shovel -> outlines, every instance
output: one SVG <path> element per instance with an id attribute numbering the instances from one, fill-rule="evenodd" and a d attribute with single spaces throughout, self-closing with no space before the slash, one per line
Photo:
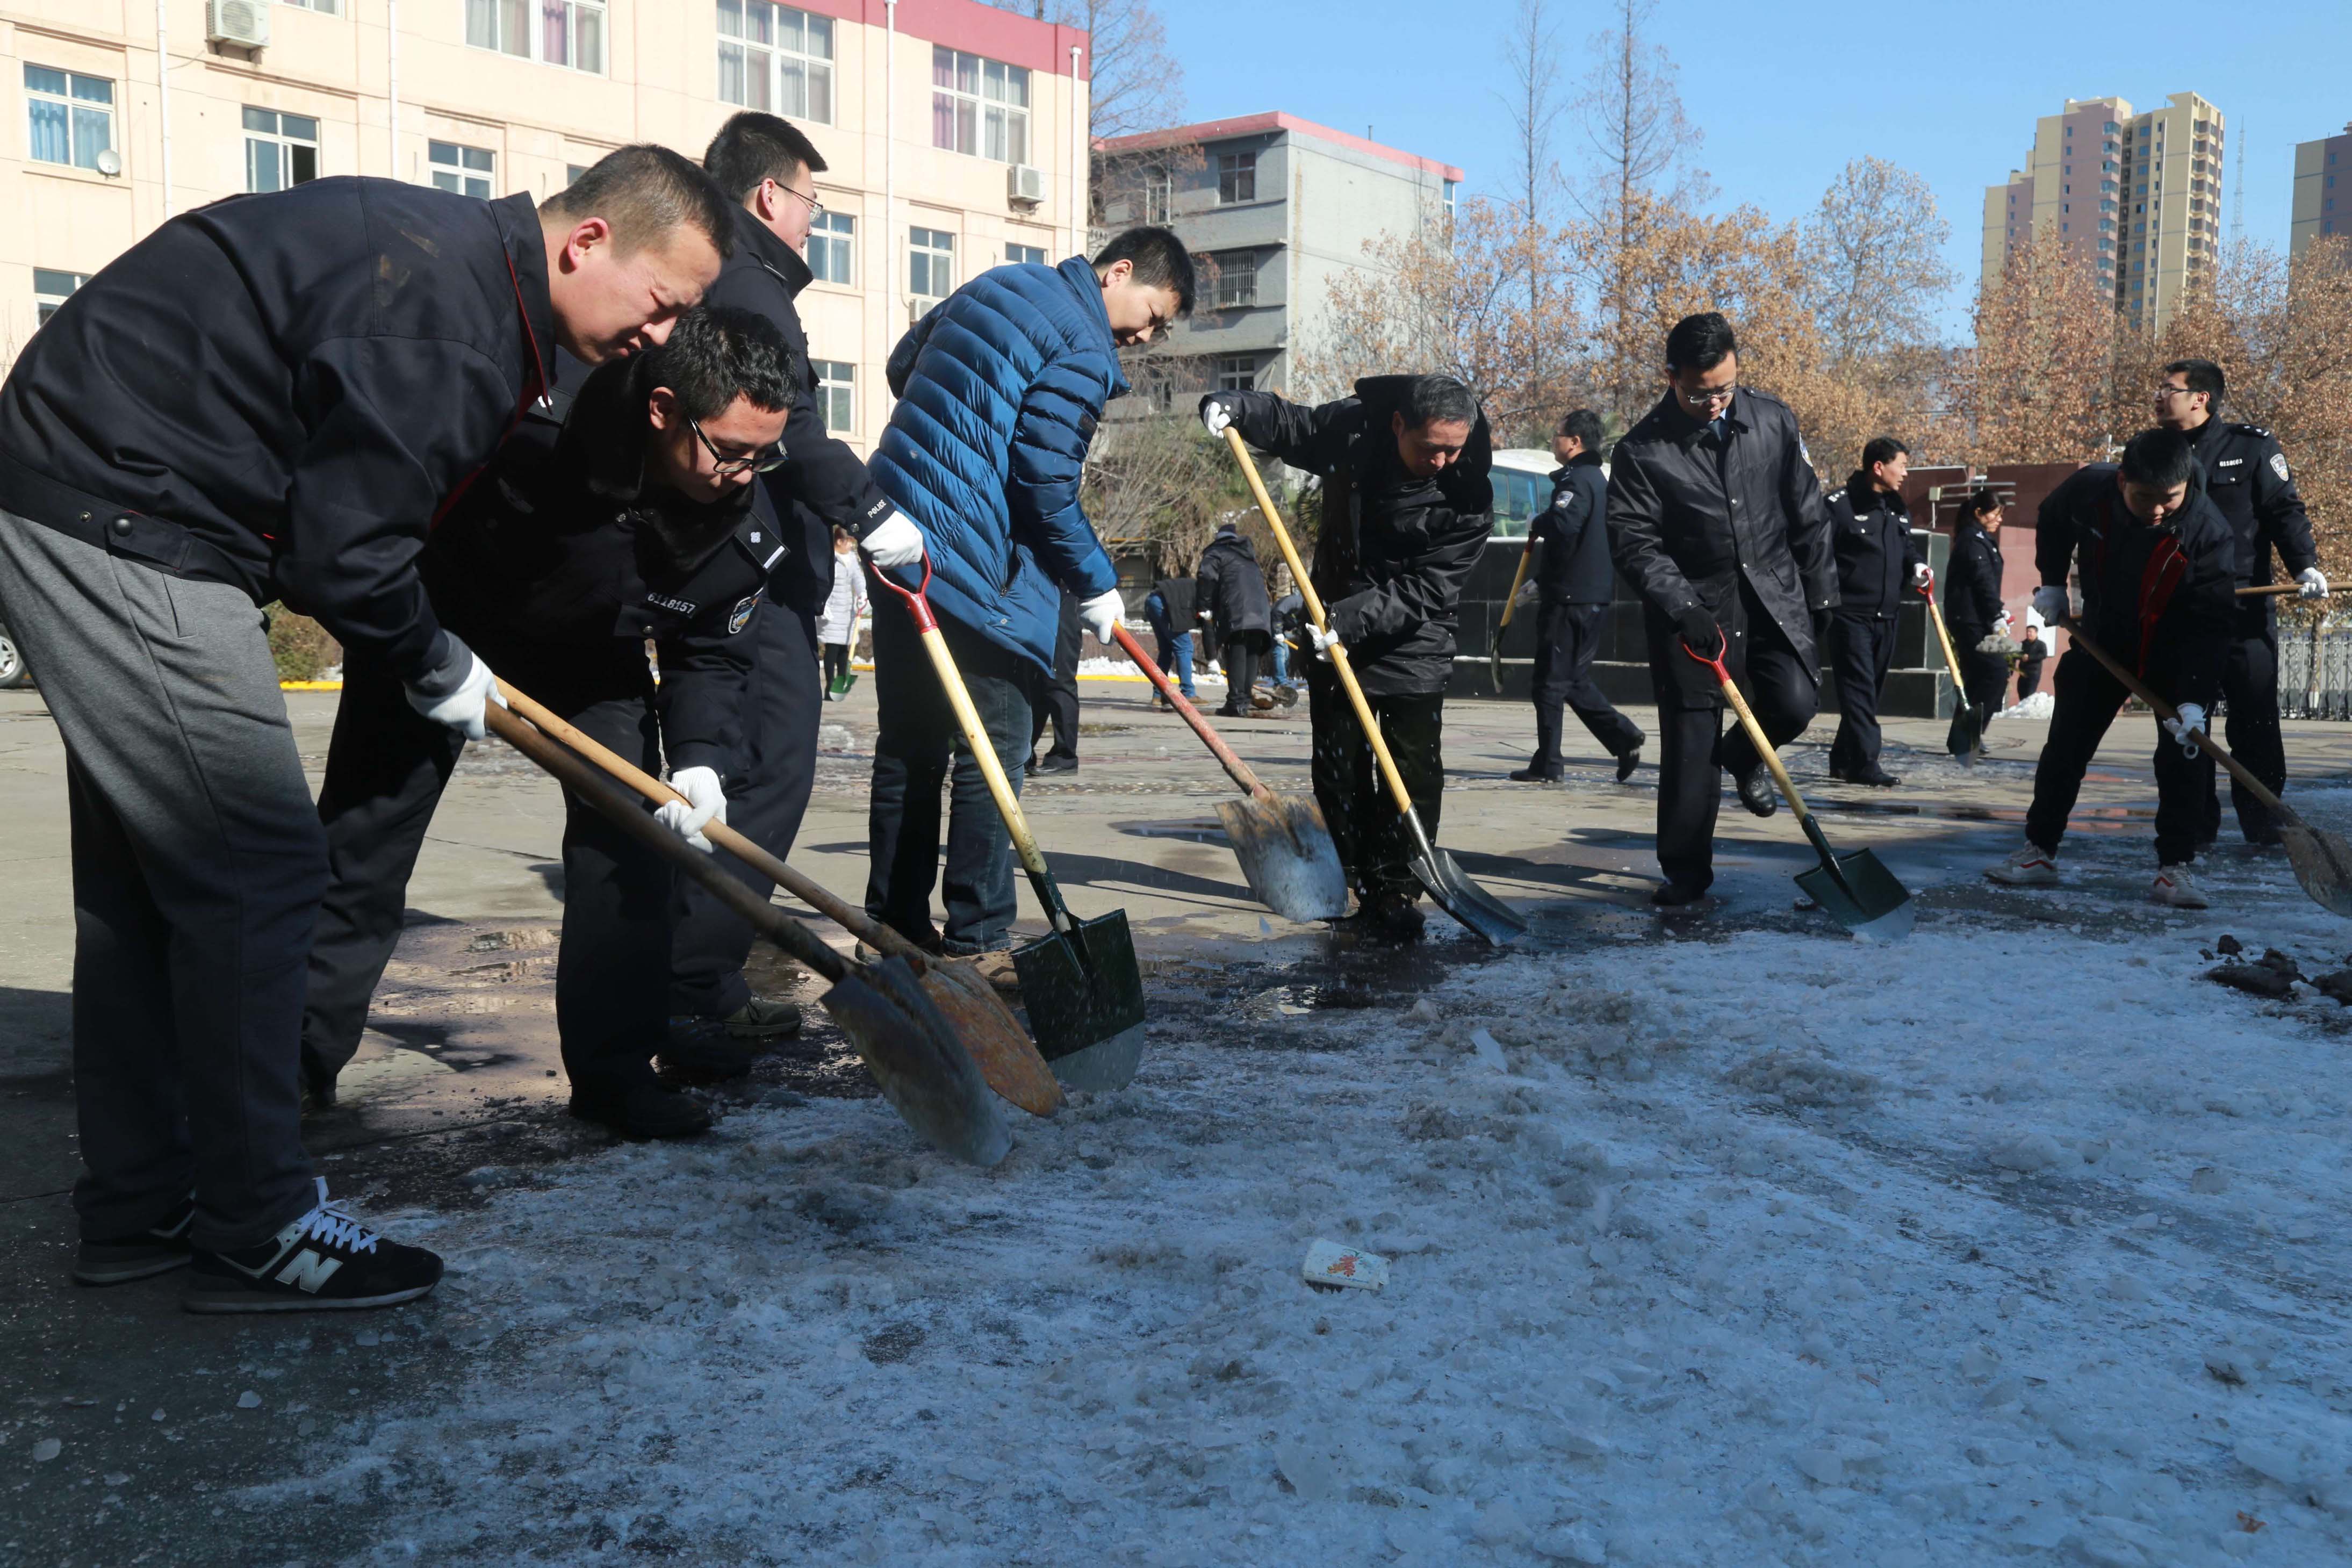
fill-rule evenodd
<path id="1" fill-rule="evenodd" d="M 1347 911 L 1347 881 L 1328 830 L 1317 805 L 1273 793 L 1232 750 L 1148 656 L 1123 625 L 1114 629 L 1117 642 L 1202 741 L 1248 798 L 1222 802 L 1216 809 L 1255 898 L 1285 919 L 1300 923 L 1339 918 Z"/>
<path id="2" fill-rule="evenodd" d="M 1948 734 L 1948 751 L 1967 767 L 1976 766 L 1981 740 L 1981 727 L 1976 708 L 1969 700 L 1964 674 L 1949 636 L 1948 626 L 1934 596 L 1932 584 L 1918 590 L 1924 596 L 1955 684 L 1957 707 Z"/>
<path id="3" fill-rule="evenodd" d="M 1504 608 L 1490 642 L 1489 668 L 1491 684 L 1496 695 L 1503 693 L 1502 668 L 1502 650 L 1503 636 L 1510 622 L 1538 542 L 1531 533 L 1518 561 Z"/>
<path id="4" fill-rule="evenodd" d="M 1013 952 L 1015 973 L 1039 1050 L 1063 1085 L 1089 1090 L 1123 1089 L 1136 1074 L 1143 1045 L 1145 1012 L 1141 976 L 1124 910 L 1081 921 L 1070 915 L 962 680 L 926 595 L 932 571 L 926 554 L 922 584 L 909 592 L 877 570 L 876 578 L 906 603 L 1034 891 L 1053 927 L 1051 933 Z"/>
<path id="5" fill-rule="evenodd" d="M 1841 856 L 1834 853 L 1733 679 L 1724 661 L 1728 646 L 1712 657 L 1699 654 L 1685 642 L 1683 650 L 1692 658 L 1709 667 L 1759 757 L 1769 769 L 1821 861 L 1821 866 L 1798 874 L 1795 879 L 1801 892 L 1862 940 L 1887 943 L 1897 942 L 1910 934 L 1916 915 L 1908 892 L 1869 848 Z"/>
<path id="6" fill-rule="evenodd" d="M 722 821 L 713 819 L 702 831 L 709 839 L 877 951 L 902 959 L 971 1056 L 992 1089 L 1032 1115 L 1050 1116 L 1065 1103 L 1063 1094 L 1035 1047 L 985 978 L 970 964 L 924 952 L 901 934 L 796 871 Z M 501 679 L 499 686 L 514 711 L 657 806 L 681 799 L 677 793 Z"/>
<path id="7" fill-rule="evenodd" d="M 871 965 L 853 964 L 793 919 L 751 891 L 705 855 L 682 841 L 626 797 L 593 767 L 503 707 L 488 704 L 486 725 L 638 841 L 698 882 L 796 961 L 833 984 L 821 1001 L 874 1075 L 886 1099 L 917 1134 L 950 1156 L 983 1167 L 997 1164 L 1012 1148 L 1011 1133 L 976 1065 L 902 959 L 889 958 Z"/>
<path id="8" fill-rule="evenodd" d="M 2305 821 L 2204 731 L 2188 731 L 2200 747 L 2210 752 L 2236 783 L 2260 801 L 2276 818 L 2295 878 L 2310 899 L 2337 915 L 2352 919 L 2352 846 L 2342 835 L 2315 828 Z M 2133 696 L 2138 698 L 2163 721 L 2177 721 L 2177 711 L 2084 633 L 2078 622 L 2070 617 L 2063 623 L 2074 643 L 2091 655 Z"/>
<path id="9" fill-rule="evenodd" d="M 2241 587 L 2234 591 L 2236 595 L 2241 597 L 2300 595 L 2303 591 L 2299 583 L 2284 584 Z M 2331 586 L 2327 591 L 2329 595 L 2341 592 L 2347 591 Z"/>
<path id="10" fill-rule="evenodd" d="M 1492 945 L 1504 945 L 1527 933 L 1528 926 L 1501 901 L 1473 882 L 1447 853 L 1432 845 L 1355 675 L 1345 647 L 1335 639 L 1327 646 L 1328 654 L 1413 842 L 1411 867 L 1417 879 L 1446 912 L 1473 933 Z M 1330 634 L 1324 605 L 1239 433 L 1229 426 L 1224 432 L 1256 501 L 1285 557 L 1310 618 L 1328 637 Z"/>

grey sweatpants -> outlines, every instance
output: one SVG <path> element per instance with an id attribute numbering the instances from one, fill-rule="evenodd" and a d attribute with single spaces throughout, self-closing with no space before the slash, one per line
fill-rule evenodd
<path id="1" fill-rule="evenodd" d="M 83 1171 L 73 1194 L 84 1237 L 110 1239 L 152 1226 L 194 1192 L 194 1245 L 214 1251 L 244 1247 L 270 1236 L 316 1202 L 310 1164 L 300 1142 L 298 1062 L 307 958 L 326 872 L 322 835 L 292 737 L 259 610 L 236 587 L 183 579 L 0 510 L 0 605 L 62 733 L 68 755 L 76 946 L 73 979 L 73 1057 Z"/>

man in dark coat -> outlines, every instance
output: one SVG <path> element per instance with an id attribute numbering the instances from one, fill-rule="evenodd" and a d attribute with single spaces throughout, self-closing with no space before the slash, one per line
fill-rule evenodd
<path id="1" fill-rule="evenodd" d="M 1601 468 L 1602 426 L 1596 412 L 1580 408 L 1562 417 L 1553 437 L 1552 450 L 1561 467 L 1553 473 L 1551 503 L 1530 524 L 1530 548 L 1537 551 L 1534 584 L 1539 605 L 1533 684 L 1538 745 L 1528 767 L 1509 774 L 1517 782 L 1559 782 L 1564 774 L 1560 742 L 1563 708 L 1570 708 L 1617 763 L 1617 781 L 1623 784 L 1636 769 L 1643 736 L 1639 727 L 1614 709 L 1590 677 L 1614 594 L 1615 574 L 1610 554 L 1606 517 L 1607 481 Z"/>
<path id="2" fill-rule="evenodd" d="M 1955 524 L 1942 608 L 1961 667 L 1966 689 L 1957 697 L 1974 709 L 1979 738 L 2000 707 L 2010 672 L 2006 658 L 1979 646 L 1991 637 L 2007 616 L 2002 600 L 2003 558 L 1998 540 L 2004 513 L 1998 491 L 1981 486 L 1965 502 Z"/>
<path id="3" fill-rule="evenodd" d="M 1196 618 L 1196 580 L 1191 574 L 1160 577 L 1145 601 L 1145 613 L 1157 640 L 1157 662 L 1187 700 L 1195 698 L 1192 631 Z M 1172 706 L 1155 691 L 1152 706 L 1162 710 L 1172 710 Z"/>
<path id="4" fill-rule="evenodd" d="M 2218 419 L 2225 391 L 2224 373 L 2210 361 L 2189 359 L 2168 363 L 2154 395 L 2157 422 L 2186 435 L 2202 469 L 2207 496 L 2231 524 L 2237 545 L 2238 586 L 2270 585 L 2273 550 L 2300 584 L 2302 598 L 2324 599 L 2327 594 L 2308 517 L 2278 441 L 2263 427 Z M 2227 715 L 2224 739 L 2232 754 L 2275 794 L 2285 788 L 2285 762 L 2279 718 L 2275 600 L 2265 595 L 2238 599 L 2221 676 Z M 2246 843 L 2280 844 L 2280 832 L 2267 807 L 2232 781 L 2231 802 Z M 2215 764 L 2210 755 L 2196 762 L 2202 782 L 2199 842 L 2210 845 L 2219 835 L 2221 816 Z"/>
<path id="5" fill-rule="evenodd" d="M 1699 900 L 1712 882 L 1711 851 L 1724 768 L 1732 772 L 1743 805 L 1760 817 L 1777 810 L 1773 782 L 1741 727 L 1722 733 L 1723 698 L 1715 674 L 1692 654 L 1720 655 L 1773 745 L 1801 734 L 1819 706 L 1813 616 L 1838 604 L 1836 571 L 1821 491 L 1789 407 L 1771 395 L 1738 384 L 1736 334 L 1720 313 L 1709 312 L 1679 321 L 1666 340 L 1666 395 L 1613 449 L 1609 497 L 1609 531 L 1616 565 L 1642 595 L 1662 740 L 1657 855 L 1666 878 L 1653 902 L 1674 908 Z"/>
<path id="6" fill-rule="evenodd" d="M 1342 643 L 1425 830 L 1436 837 L 1442 793 L 1444 696 L 1455 653 L 1460 592 L 1492 528 L 1491 443 L 1486 418 L 1467 387 L 1448 376 L 1370 377 L 1357 383 L 1352 395 L 1309 409 L 1261 391 L 1219 392 L 1202 399 L 1201 416 L 1213 437 L 1232 426 L 1253 446 L 1323 479 L 1323 521 L 1309 570 L 1335 639 Z M 1384 940 L 1410 940 L 1421 931 L 1420 886 L 1410 867 L 1410 840 L 1362 731 L 1325 652 L 1328 640 L 1310 625 L 1304 629 L 1320 657 L 1308 669 L 1314 791 L 1360 900 L 1359 929 Z"/>
<path id="7" fill-rule="evenodd" d="M 194 1264 L 186 1305 L 201 1312 L 377 1306 L 423 1294 L 439 1277 L 437 1258 L 378 1238 L 327 1201 L 300 1139 L 299 1042 L 309 948 L 328 870 L 325 844 L 280 695 L 259 606 L 276 597 L 324 623 L 353 665 L 377 664 L 425 719 L 478 734 L 494 684 L 488 667 L 434 616 L 415 563 L 429 524 L 545 389 L 558 346 L 593 363 L 657 342 L 716 276 L 729 240 L 724 202 L 689 163 L 656 147 L 616 151 L 541 210 L 525 195 L 490 203 L 388 179 L 331 178 L 214 204 L 168 220 L 82 287 L 20 351 L 0 399 L 0 614 L 35 667 L 68 750 L 77 922 L 73 1027 L 82 1173 L 74 1195 L 84 1239 L 77 1277 L 100 1285 Z"/>
<path id="8" fill-rule="evenodd" d="M 2038 691 L 2049 650 L 2044 630 L 2029 624 L 2020 643 L 2021 656 L 2016 673 L 2016 699 L 2021 703 Z"/>
<path id="9" fill-rule="evenodd" d="M 749 111 L 731 116 L 708 146 L 703 166 L 735 206 L 735 247 L 709 294 L 710 303 L 756 311 L 774 325 L 793 355 L 797 384 L 783 438 L 783 462 L 761 479 L 779 528 L 763 612 L 751 625 L 755 674 L 744 685 L 740 742 L 726 784 L 730 825 L 779 858 L 788 858 L 813 788 L 818 730 L 824 700 L 818 660 L 818 625 L 833 586 L 835 526 L 857 537 L 895 512 L 856 452 L 827 431 L 815 399 L 815 374 L 795 300 L 814 277 L 803 255 L 819 205 L 814 181 L 828 165 L 800 130 L 772 115 Z M 742 971 L 754 938 L 750 926 L 698 883 L 680 878 L 670 1008 L 684 1042 L 698 1037 L 700 1022 L 718 1018 L 737 1038 L 771 1039 L 793 1034 L 801 1022 L 797 1005 L 753 994 Z M 719 858 L 729 872 L 765 900 L 772 887 L 763 876 L 730 856 Z"/>
<path id="10" fill-rule="evenodd" d="M 1252 545 L 1231 521 L 1222 524 L 1200 560 L 1195 577 L 1197 613 L 1214 642 L 1226 676 L 1227 695 L 1217 713 L 1224 717 L 1255 716 L 1255 679 L 1259 663 L 1270 647 L 1272 622 L 1270 597 Z"/>
<path id="11" fill-rule="evenodd" d="M 1828 757 L 1831 776 L 1846 782 L 1887 788 L 1901 782 L 1883 769 L 1877 706 L 1893 658 L 1901 609 L 1923 587 L 1932 588 L 1932 575 L 1916 546 L 1901 491 L 1907 471 L 1907 447 L 1895 437 L 1882 435 L 1864 446 L 1861 465 L 1842 489 L 1830 492 L 1824 500 L 1839 582 L 1839 603 L 1829 617 L 1829 658 L 1839 701 L 1840 723 Z"/>
<path id="12" fill-rule="evenodd" d="M 2198 781 L 2191 747 L 2221 690 L 2224 648 L 2233 622 L 2236 547 L 2228 521 L 2203 493 L 2201 472 L 2182 433 L 2160 428 L 2142 432 L 2126 444 L 2120 465 L 2095 464 L 2076 471 L 2044 500 L 2037 515 L 2035 610 L 2054 626 L 2067 615 L 2069 565 L 2079 574 L 2084 633 L 2178 710 L 2156 755 L 2158 872 L 2148 896 L 2158 904 L 2195 910 L 2208 905 L 2189 874 L 2196 846 Z M 2052 886 L 2060 882 L 2055 856 L 2087 767 L 2127 694 L 2124 686 L 2080 646 L 2079 637 L 2059 660 L 2053 682 L 2055 708 L 2037 770 L 2024 846 L 1985 873 L 1989 879 L 2010 886 Z"/>
<path id="13" fill-rule="evenodd" d="M 751 475 L 773 461 L 799 372 L 798 360 L 763 316 L 706 306 L 686 315 L 660 350 L 583 374 L 567 374 L 551 407 L 530 413 L 498 460 L 436 530 L 421 562 L 437 612 L 518 688 L 650 773 L 663 769 L 695 809 L 661 808 L 686 837 L 728 813 L 722 781 L 734 764 L 757 623 L 775 548 L 776 525 Z M 669 866 L 580 800 L 566 795 L 563 922 L 556 978 L 556 1021 L 575 1115 L 633 1136 L 669 1137 L 704 1131 L 708 1114 L 655 1078 L 650 1058 L 696 1076 L 741 1077 L 752 1049 L 711 1022 L 696 1040 L 666 1029 L 675 907 Z M 372 995 L 401 933 L 408 878 L 465 736 L 408 712 L 389 673 L 365 663 L 349 668 L 320 802 L 333 870 L 311 952 L 303 1044 L 306 1079 L 323 1098 L 358 1045 Z M 648 638 L 656 646 L 658 685 L 645 656 Z"/>

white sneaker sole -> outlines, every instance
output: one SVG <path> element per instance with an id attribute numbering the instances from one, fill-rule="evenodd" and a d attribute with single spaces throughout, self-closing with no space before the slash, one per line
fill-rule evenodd
<path id="1" fill-rule="evenodd" d="M 369 1297 L 343 1298 L 293 1297 L 279 1292 L 261 1291 L 187 1292 L 182 1299 L 183 1310 L 200 1315 L 250 1314 L 308 1311 L 367 1310 L 400 1304 L 425 1296 L 437 1286 L 438 1282 Z"/>
<path id="2" fill-rule="evenodd" d="M 1986 879 L 1998 885 L 2023 888 L 2055 887 L 2062 885 L 2062 879 L 2053 873 L 2011 874 L 1996 869 L 1988 869 L 1983 873 Z"/>

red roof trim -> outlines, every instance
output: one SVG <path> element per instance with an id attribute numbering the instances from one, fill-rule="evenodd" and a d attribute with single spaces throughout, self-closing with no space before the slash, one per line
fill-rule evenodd
<path id="1" fill-rule="evenodd" d="M 1466 177 L 1461 169 L 1278 111 L 1195 123 L 1165 131 L 1105 140 L 1098 145 L 1101 151 L 1116 153 L 1213 141 L 1280 131 L 1309 136 L 1459 183 Z"/>
<path id="2" fill-rule="evenodd" d="M 971 0 L 899 0 L 897 22 L 899 34 L 981 55 L 1043 73 L 1071 76 L 1071 46 L 1078 47 L 1077 79 L 1091 79 L 1090 37 L 1086 30 L 1042 22 Z M 793 7 L 881 30 L 888 26 L 888 8 L 883 0 L 784 0 Z"/>

